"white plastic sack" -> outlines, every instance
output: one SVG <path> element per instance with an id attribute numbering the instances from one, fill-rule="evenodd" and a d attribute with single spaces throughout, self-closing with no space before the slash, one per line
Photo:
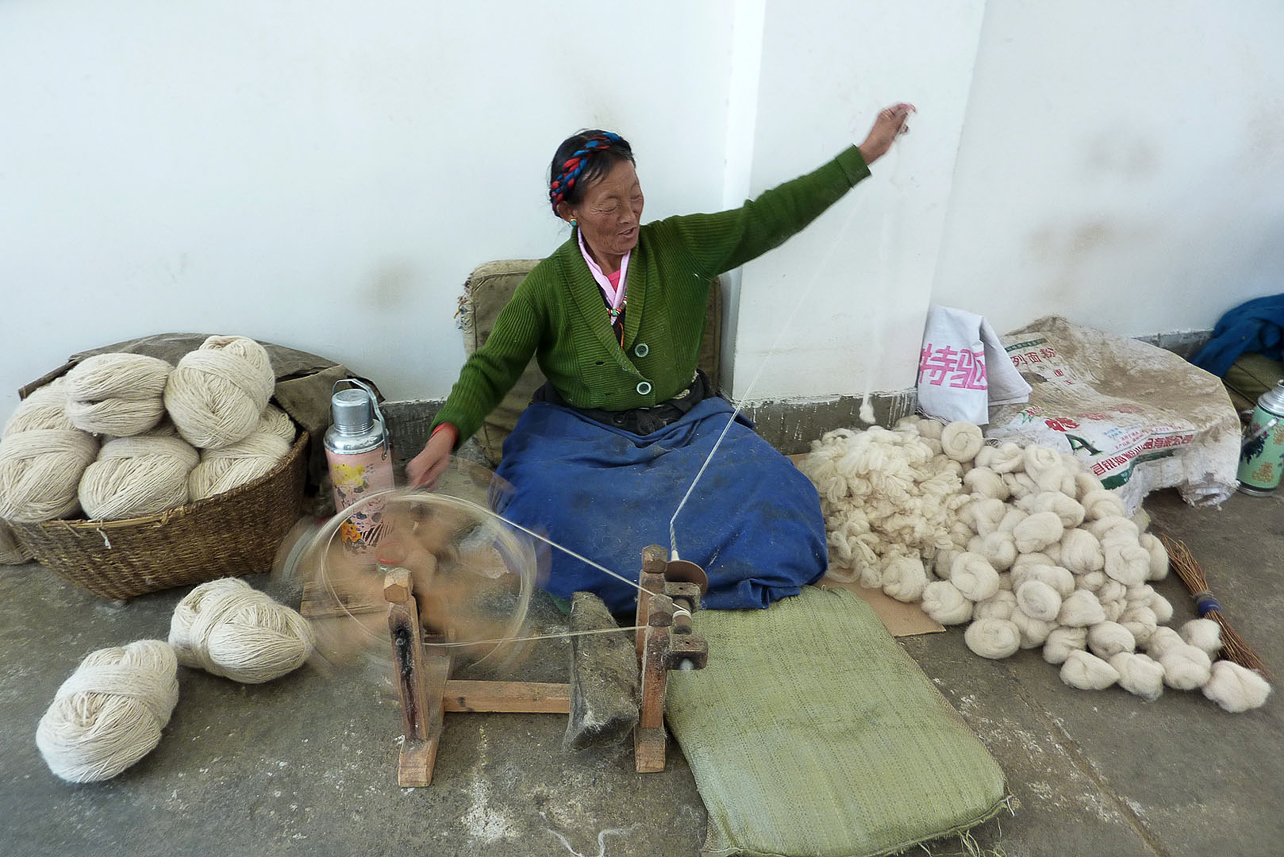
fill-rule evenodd
<path id="1" fill-rule="evenodd" d="M 1131 515 L 1150 491 L 1175 486 L 1192 505 L 1221 504 L 1235 489 L 1241 435 L 1238 417 L 1220 380 L 1172 353 L 1146 343 L 1075 325 L 1060 317 L 1046 317 L 1002 337 L 1009 358 L 1033 388 L 1028 405 L 1011 405 L 993 409 L 987 437 L 1045 446 L 1074 454 L 1109 489 L 1113 489 Z"/>
<path id="2" fill-rule="evenodd" d="M 928 312 L 922 344 L 917 389 L 918 406 L 926 414 L 948 421 L 964 421 L 979 425 L 988 424 L 991 406 L 1027 402 L 1031 387 L 1007 359 L 1001 339 L 982 316 L 961 309 L 932 305 Z"/>

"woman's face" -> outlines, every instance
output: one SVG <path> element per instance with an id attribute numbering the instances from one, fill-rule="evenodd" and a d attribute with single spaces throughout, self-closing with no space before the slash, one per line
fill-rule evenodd
<path id="1" fill-rule="evenodd" d="M 588 187 L 580 204 L 576 206 L 567 206 L 567 213 L 576 220 L 589 249 L 599 263 L 610 272 L 618 268 L 620 258 L 636 246 L 644 199 L 634 165 L 627 160 L 616 163 L 608 174 Z"/>

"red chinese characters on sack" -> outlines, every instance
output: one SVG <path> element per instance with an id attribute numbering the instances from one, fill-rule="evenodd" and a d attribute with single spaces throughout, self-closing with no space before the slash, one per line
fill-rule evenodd
<path id="1" fill-rule="evenodd" d="M 949 346 L 937 348 L 930 343 L 921 349 L 919 379 L 920 385 L 925 380 L 931 386 L 946 386 L 956 389 L 987 391 L 988 387 L 983 350 L 973 351 L 955 349 Z"/>

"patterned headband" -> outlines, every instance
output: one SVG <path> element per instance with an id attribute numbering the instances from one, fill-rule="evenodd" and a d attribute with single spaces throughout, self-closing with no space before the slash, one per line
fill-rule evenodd
<path id="1" fill-rule="evenodd" d="M 555 215 L 558 206 L 573 189 L 576 182 L 595 150 L 605 149 L 621 141 L 621 136 L 611 132 L 604 133 L 590 138 L 564 162 L 558 174 L 554 176 L 550 184 L 549 196 Z"/>

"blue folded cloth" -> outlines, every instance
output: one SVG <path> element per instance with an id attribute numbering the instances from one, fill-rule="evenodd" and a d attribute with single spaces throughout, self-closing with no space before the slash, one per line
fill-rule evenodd
<path id="1" fill-rule="evenodd" d="M 1225 313 L 1214 327 L 1212 338 L 1191 360 L 1193 364 L 1217 376 L 1223 376 L 1241 355 L 1247 353 L 1260 353 L 1277 360 L 1284 356 L 1284 293 L 1250 300 Z"/>

